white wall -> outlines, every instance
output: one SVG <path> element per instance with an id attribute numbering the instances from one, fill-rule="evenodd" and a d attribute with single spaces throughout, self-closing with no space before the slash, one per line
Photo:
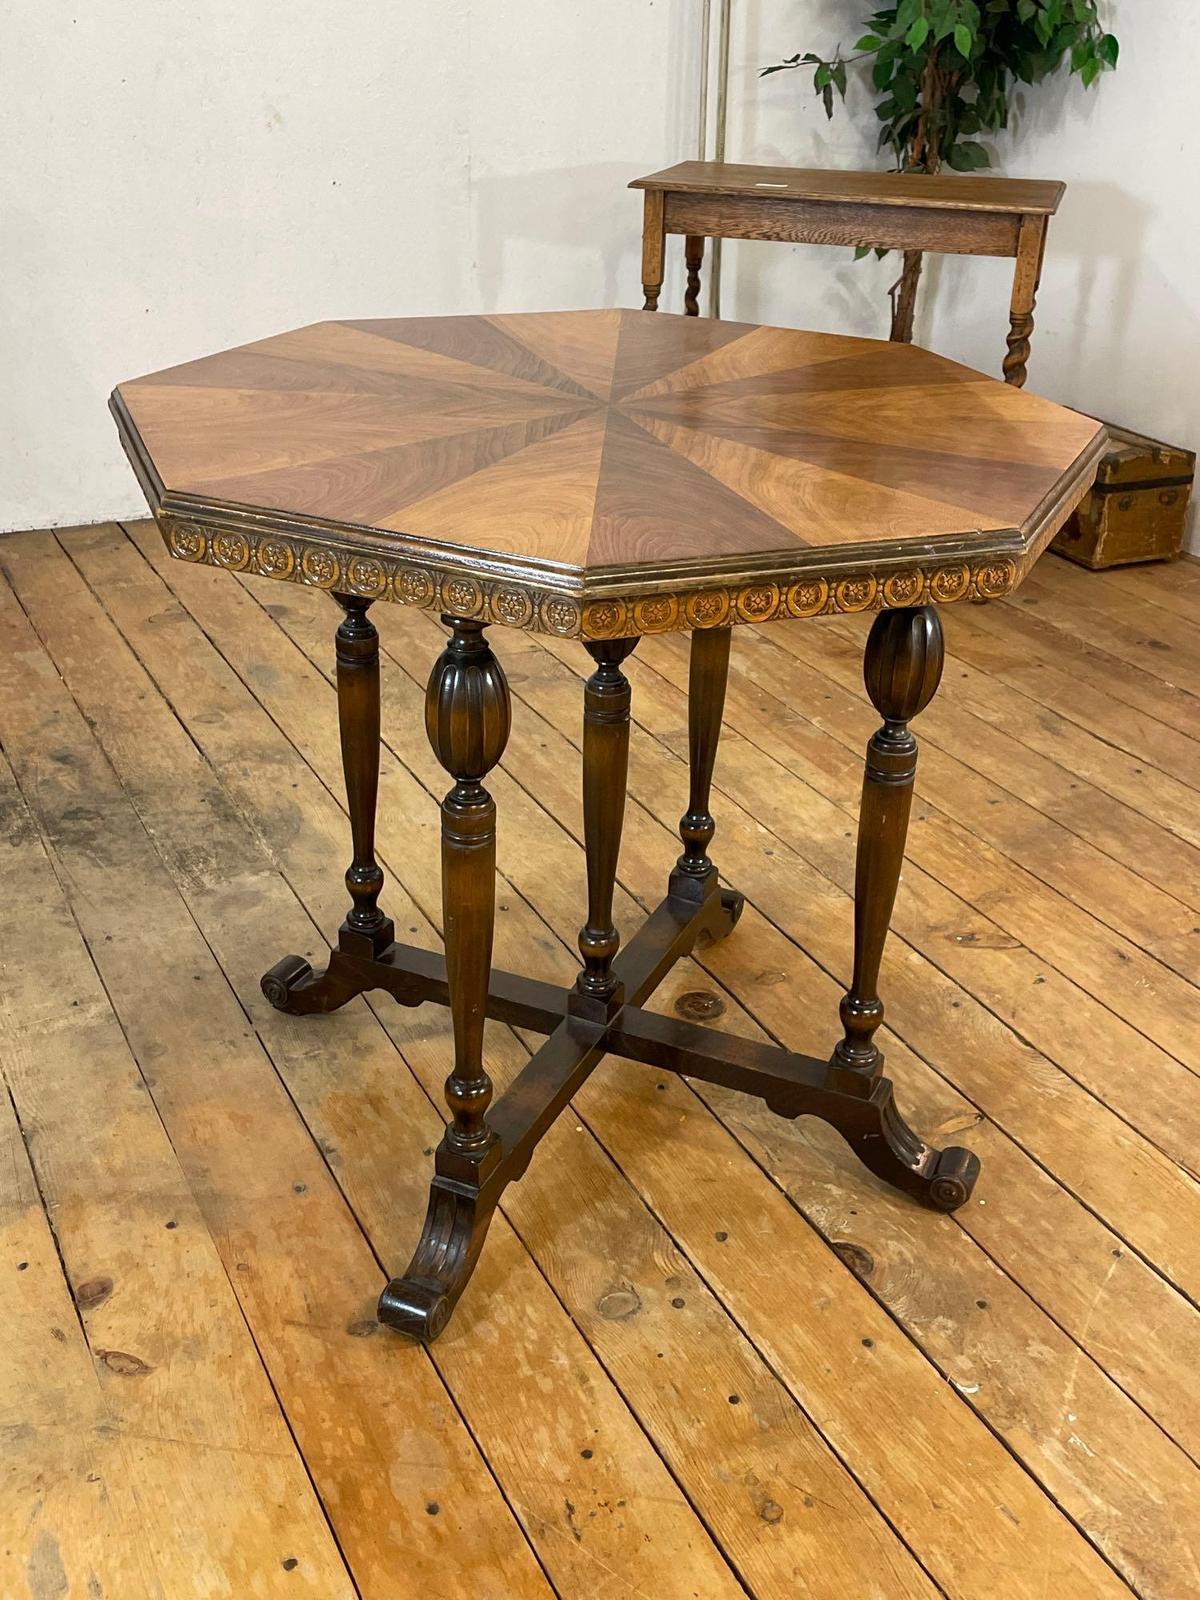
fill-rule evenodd
<path id="1" fill-rule="evenodd" d="M 142 506 L 104 407 L 119 379 L 317 318 L 638 303 L 640 200 L 623 186 L 636 173 L 693 154 L 699 0 L 524 0 L 519 6 L 458 0 L 86 0 L 5 1 L 0 122 L 0 529 L 91 521 L 134 513 Z M 1177 443 L 1200 440 L 1200 194 L 1192 87 L 1199 66 L 1188 0 L 1110 4 L 1123 64 L 1086 95 L 1075 82 L 1028 92 L 1015 134 L 994 146 L 1002 171 L 1067 179 L 1069 192 L 1051 231 L 1030 367 L 1030 388 Z M 868 0 L 735 0 L 729 159 L 875 166 L 869 97 L 858 87 L 829 124 L 796 74 L 759 80 L 757 68 L 787 53 L 855 38 Z M 846 251 L 727 243 L 724 315 L 883 335 L 893 261 L 852 263 Z M 961 360 L 998 372 L 1006 327 L 1009 264 L 974 260 L 932 263 L 918 320 L 918 339 Z M 675 275 L 663 304 L 680 303 Z"/>
<path id="2" fill-rule="evenodd" d="M 624 184 L 692 143 L 697 52 L 692 0 L 522 0 L 521 5 L 442 0 L 0 0 L 0 529 L 93 521 L 145 509 L 106 412 L 107 395 L 118 380 L 319 318 L 638 303 L 640 200 Z"/>

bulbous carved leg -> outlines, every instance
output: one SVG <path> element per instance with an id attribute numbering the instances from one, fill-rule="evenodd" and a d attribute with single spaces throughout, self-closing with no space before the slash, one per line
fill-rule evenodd
<path id="1" fill-rule="evenodd" d="M 908 1126 L 895 1106 L 892 1085 L 886 1080 L 878 1080 L 869 1099 L 854 1104 L 852 1116 L 840 1117 L 832 1122 L 866 1167 L 882 1180 L 938 1211 L 951 1212 L 963 1205 L 970 1196 L 980 1171 L 979 1158 L 963 1147 L 949 1147 L 941 1151 L 924 1144 Z"/>
<path id="2" fill-rule="evenodd" d="M 882 1056 L 872 1039 L 885 1014 L 878 992 L 879 970 L 901 871 L 917 757 L 917 743 L 907 724 L 931 701 L 940 681 L 944 654 L 940 620 L 933 606 L 881 611 L 874 621 L 867 644 L 864 673 L 868 694 L 884 722 L 868 743 L 860 812 L 855 884 L 854 959 L 851 984 L 839 1007 L 845 1035 L 833 1051 L 832 1064 L 872 1078 L 882 1070 Z"/>
<path id="3" fill-rule="evenodd" d="M 384 878 L 373 851 L 379 763 L 380 715 L 378 634 L 367 614 L 371 600 L 337 592 L 332 596 L 345 613 L 335 636 L 340 736 L 354 857 L 345 877 L 352 904 L 326 971 L 317 975 L 301 957 L 289 956 L 276 963 L 261 979 L 262 992 L 276 1009 L 295 1014 L 333 1011 L 364 989 L 364 981 L 339 958 L 339 950 L 375 957 L 393 941 L 393 925 L 377 905 Z"/>
<path id="4" fill-rule="evenodd" d="M 407 1272 L 389 1285 L 380 1304 L 380 1319 L 426 1341 L 437 1335 L 470 1277 L 495 1201 L 486 1188 L 500 1161 L 500 1145 L 486 1118 L 493 1091 L 482 1057 L 493 939 L 495 898 L 495 805 L 482 780 L 503 755 L 511 723 L 508 683 L 478 621 L 444 616 L 452 634 L 431 675 L 426 696 L 426 727 L 434 752 L 454 781 L 442 804 L 442 884 L 447 983 L 454 1035 L 454 1065 L 444 1087 L 451 1120 L 437 1152 L 429 1208 L 422 1237 Z"/>
<path id="5" fill-rule="evenodd" d="M 583 743 L 583 806 L 588 895 L 587 920 L 578 937 L 583 966 L 574 986 L 573 1013 L 603 1018 L 619 1007 L 623 997 L 620 984 L 611 969 L 621 942 L 611 914 L 626 798 L 630 715 L 630 686 L 620 667 L 636 646 L 636 637 L 586 643 L 585 647 L 597 666 L 585 685 Z"/>
<path id="6" fill-rule="evenodd" d="M 705 939 L 710 943 L 725 937 L 736 926 L 744 907 L 744 897 L 737 891 L 718 888 L 716 867 L 707 853 L 717 828 L 710 810 L 711 787 L 720 735 L 727 682 L 731 637 L 730 628 L 698 629 L 691 636 L 689 675 L 689 804 L 678 825 L 683 848 L 670 878 L 669 895 L 675 899 L 702 901 L 718 895 L 723 914 L 714 918 L 705 931 Z"/>
<path id="7" fill-rule="evenodd" d="M 705 240 L 703 236 L 685 236 L 685 259 L 687 274 L 684 302 L 685 314 L 694 317 L 699 316 L 699 298 L 701 283 L 701 270 L 704 256 Z"/>

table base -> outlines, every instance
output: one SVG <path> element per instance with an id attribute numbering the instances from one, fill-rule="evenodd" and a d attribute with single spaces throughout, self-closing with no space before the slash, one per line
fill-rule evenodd
<path id="1" fill-rule="evenodd" d="M 611 918 L 626 783 L 630 687 L 620 668 L 636 640 L 588 644 L 597 668 L 585 687 L 583 771 L 589 915 L 580 935 L 582 971 L 566 988 L 491 968 L 495 859 L 495 807 L 481 780 L 500 758 L 508 733 L 509 703 L 505 679 L 476 622 L 446 617 L 452 637 L 433 671 L 427 701 L 427 728 L 435 749 L 456 782 L 441 806 L 445 956 L 393 941 L 394 926 L 376 906 L 384 877 L 373 855 L 379 740 L 378 639 L 362 598 L 338 595 L 346 616 L 338 632 L 338 704 L 355 855 L 346 879 L 354 903 L 324 973 L 292 955 L 268 970 L 261 984 L 273 1006 L 295 1015 L 333 1011 L 364 991 L 384 989 L 403 1005 L 444 1004 L 453 1016 L 454 1064 L 445 1087 L 451 1121 L 437 1150 L 424 1230 L 410 1265 L 382 1292 L 379 1320 L 424 1343 L 437 1338 L 467 1284 L 504 1188 L 524 1174 L 540 1139 L 606 1054 L 756 1096 L 781 1117 L 817 1116 L 836 1129 L 872 1173 L 934 1209 L 951 1212 L 968 1200 L 980 1168 L 968 1149 L 927 1147 L 899 1116 L 874 1037 L 884 1013 L 877 991 L 880 958 L 898 882 L 917 750 L 907 724 L 938 687 L 942 657 L 940 623 L 930 607 L 882 613 L 873 628 L 866 660 L 867 687 L 885 722 L 868 746 L 857 856 L 853 977 L 841 1005 L 843 1036 L 827 1061 L 654 1013 L 642 1006 L 678 960 L 732 933 L 744 908 L 741 894 L 721 886 L 707 851 L 716 827 L 708 807 L 728 669 L 729 629 L 694 634 L 689 689 L 690 800 L 679 826 L 684 850 L 670 876 L 667 896 L 623 949 Z M 484 1016 L 546 1038 L 495 1105 L 483 1059 Z"/>

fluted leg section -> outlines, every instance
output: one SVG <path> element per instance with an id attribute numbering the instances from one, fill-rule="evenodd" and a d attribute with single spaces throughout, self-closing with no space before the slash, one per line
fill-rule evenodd
<path id="1" fill-rule="evenodd" d="M 685 259 L 687 274 L 684 302 L 685 314 L 694 317 L 699 315 L 699 299 L 701 284 L 701 270 L 704 256 L 705 240 L 703 236 L 685 236 Z"/>
<path id="2" fill-rule="evenodd" d="M 610 968 L 619 948 L 619 937 L 613 921 L 612 907 L 625 804 L 629 749 L 630 686 L 620 667 L 636 646 L 636 638 L 586 643 L 585 647 L 597 665 L 585 687 L 583 741 L 583 805 L 588 894 L 587 920 L 578 937 L 583 968 L 576 982 L 573 1012 L 604 1017 L 621 1003 L 620 987 Z"/>
<path id="3" fill-rule="evenodd" d="M 882 611 L 874 621 L 867 644 L 864 673 L 868 694 L 884 722 L 868 743 L 860 812 L 855 884 L 854 957 L 852 983 L 839 1008 L 845 1035 L 833 1051 L 832 1064 L 871 1077 L 879 1073 L 883 1061 L 873 1037 L 884 1016 L 878 992 L 879 971 L 901 870 L 917 759 L 917 743 L 907 724 L 931 701 L 940 681 L 943 663 L 943 643 L 940 619 L 933 606 Z"/>

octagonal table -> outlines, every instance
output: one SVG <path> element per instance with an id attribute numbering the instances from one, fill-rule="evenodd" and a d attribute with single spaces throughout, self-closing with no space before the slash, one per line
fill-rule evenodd
<path id="1" fill-rule="evenodd" d="M 758 1095 L 781 1117 L 815 1114 L 835 1126 L 874 1173 L 938 1210 L 966 1201 L 979 1167 L 968 1150 L 929 1148 L 901 1120 L 874 1036 L 883 1016 L 877 977 L 901 867 L 917 755 L 909 723 L 935 694 L 943 664 L 940 605 L 1011 592 L 1090 485 L 1104 440 L 1100 424 L 914 347 L 766 327 L 615 310 L 319 323 L 121 384 L 111 400 L 121 437 L 170 552 L 177 558 L 327 589 L 344 613 L 336 637 L 339 714 L 354 856 L 346 878 L 352 904 L 324 972 L 285 956 L 262 979 L 270 1002 L 288 1013 L 327 1012 L 376 987 L 408 1006 L 434 1000 L 451 1008 L 455 1057 L 445 1086 L 450 1119 L 437 1153 L 425 1226 L 411 1265 L 383 1291 L 380 1319 L 423 1341 L 437 1336 L 468 1281 L 502 1189 L 525 1171 L 540 1136 L 606 1053 Z M 642 1007 L 675 960 L 736 926 L 743 897 L 718 883 L 710 803 L 733 625 L 874 609 L 864 679 L 883 724 L 868 742 L 857 847 L 853 970 L 832 1052 L 823 1058 L 735 1038 Z M 483 782 L 504 751 L 511 719 L 508 685 L 484 632 L 491 623 L 580 638 L 595 665 L 584 691 L 582 757 L 588 904 L 577 980 L 566 990 L 492 967 L 496 810 Z M 378 637 L 368 610 L 377 599 L 439 610 L 450 635 L 427 690 L 426 733 L 453 782 L 441 808 L 445 958 L 395 941 L 373 845 L 380 727 Z M 689 713 L 690 790 L 665 899 L 622 949 L 612 909 L 626 785 L 631 689 L 621 667 L 643 633 L 692 629 Z M 546 1035 L 544 1043 L 494 1106 L 483 1054 L 485 1016 Z"/>

